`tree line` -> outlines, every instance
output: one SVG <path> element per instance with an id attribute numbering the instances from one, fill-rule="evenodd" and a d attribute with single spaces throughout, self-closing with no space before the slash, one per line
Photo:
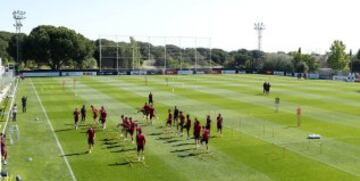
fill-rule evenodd
<path id="1" fill-rule="evenodd" d="M 231 69 L 237 69 L 263 71 L 275 71 L 298 72 L 302 73 L 311 72 L 316 72 L 320 68 L 331 68 L 337 71 L 350 70 L 356 72 L 360 72 L 360 50 L 354 55 L 350 52 L 345 52 L 346 46 L 342 41 L 335 40 L 328 50 L 330 51 L 323 55 L 302 53 L 301 48 L 292 52 L 283 52 L 267 53 L 262 51 L 241 49 L 232 51 L 227 51 L 216 48 L 210 49 L 205 47 L 185 48 L 170 44 L 163 46 L 154 45 L 149 42 L 142 42 L 130 37 L 128 42 L 117 42 L 107 39 L 98 39 L 93 41 L 74 31 L 65 27 L 58 27 L 47 25 L 41 25 L 33 29 L 28 35 L 24 34 L 16 34 L 8 32 L 0 31 L 0 55 L 4 63 L 10 62 L 14 62 L 20 70 L 29 69 L 50 69 L 54 70 L 67 69 L 96 69 L 100 64 L 100 46 L 102 46 L 101 51 L 101 64 L 102 68 L 114 69 L 118 67 L 125 68 L 141 68 L 145 65 L 160 67 L 164 66 L 166 60 L 166 67 L 174 68 L 215 67 L 221 67 Z M 20 52 L 19 61 L 16 63 L 17 49 L 17 40 L 20 44 Z"/>

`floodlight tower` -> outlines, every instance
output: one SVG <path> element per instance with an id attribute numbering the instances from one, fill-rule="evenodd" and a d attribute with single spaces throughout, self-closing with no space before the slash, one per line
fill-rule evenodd
<path id="1" fill-rule="evenodd" d="M 258 50 L 261 51 L 262 45 L 262 33 L 265 29 L 265 24 L 262 22 L 258 22 L 254 24 L 254 29 L 257 31 L 258 35 Z"/>
<path id="2" fill-rule="evenodd" d="M 19 36 L 21 32 L 21 27 L 23 26 L 22 21 L 22 20 L 26 18 L 25 16 L 26 12 L 25 11 L 17 10 L 12 12 L 13 16 L 13 17 L 15 21 L 14 27 L 16 28 L 16 34 L 17 38 L 16 36 L 17 50 L 17 57 L 16 59 L 18 63 L 19 61 L 20 56 L 19 45 Z"/>

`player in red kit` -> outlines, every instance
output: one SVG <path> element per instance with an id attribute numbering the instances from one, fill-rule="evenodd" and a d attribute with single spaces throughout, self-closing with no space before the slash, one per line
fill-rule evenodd
<path id="1" fill-rule="evenodd" d="M 198 147 L 198 146 L 200 143 L 201 125 L 197 118 L 195 118 L 194 127 L 194 135 L 193 133 L 196 147 Z"/>
<path id="2" fill-rule="evenodd" d="M 141 129 L 139 129 L 141 128 L 137 129 L 136 141 L 137 145 L 137 151 L 138 161 L 144 160 L 145 159 L 144 156 L 144 149 L 146 141 L 145 137 L 142 133 Z"/>
<path id="3" fill-rule="evenodd" d="M 168 116 L 166 124 L 169 128 L 170 127 L 172 126 L 172 119 L 173 117 L 170 108 L 168 111 Z"/>
<path id="4" fill-rule="evenodd" d="M 134 143 L 134 139 L 133 135 L 136 127 L 136 123 L 132 120 L 132 117 L 130 117 L 129 120 L 128 129 L 127 129 L 129 134 L 130 134 L 131 139 L 132 143 Z"/>
<path id="5" fill-rule="evenodd" d="M 121 127 L 121 131 L 120 132 L 122 138 L 124 135 L 124 122 L 125 116 L 123 115 L 121 115 L 120 119 L 121 117 L 121 119 L 118 124 L 117 126 L 118 128 Z"/>
<path id="6" fill-rule="evenodd" d="M 187 133 L 187 140 L 191 139 L 190 138 L 190 130 L 192 122 L 191 124 L 191 121 L 190 116 L 188 113 L 186 116 L 186 121 L 185 126 Z"/>
<path id="7" fill-rule="evenodd" d="M 179 115 L 179 111 L 175 105 L 174 109 L 173 118 L 174 126 L 177 126 L 177 131 L 178 129 L 178 123 Z"/>
<path id="8" fill-rule="evenodd" d="M 98 117 L 98 110 L 92 105 L 91 104 L 91 108 L 93 115 L 93 119 L 95 123 L 98 123 L 97 119 Z"/>
<path id="9" fill-rule="evenodd" d="M 73 112 L 74 120 L 74 126 L 77 131 L 78 128 L 78 124 L 80 112 L 79 113 L 78 108 L 75 108 L 75 111 Z"/>
<path id="10" fill-rule="evenodd" d="M 94 148 L 95 140 L 95 130 L 91 127 L 89 127 L 87 131 L 87 135 L 88 141 L 89 150 L 88 153 L 91 153 L 93 148 Z"/>
<path id="11" fill-rule="evenodd" d="M 107 113 L 104 107 L 102 105 L 100 112 L 100 119 L 102 126 L 103 129 L 106 129 L 106 123 Z"/>
<path id="12" fill-rule="evenodd" d="M 7 165 L 7 149 L 5 141 L 6 141 L 6 137 L 5 134 L 1 133 L 0 134 L 0 138 L 1 150 L 1 154 L 4 166 L 5 165 Z"/>
<path id="13" fill-rule="evenodd" d="M 151 104 L 150 103 L 148 109 L 149 115 L 150 125 L 152 125 L 152 121 L 155 116 L 156 111 L 154 106 Z"/>
<path id="14" fill-rule="evenodd" d="M 183 133 L 183 130 L 185 126 L 185 117 L 182 111 L 180 111 L 179 120 L 180 120 L 178 125 L 177 125 L 179 132 L 179 133 L 182 137 Z"/>
<path id="15" fill-rule="evenodd" d="M 144 118 L 145 116 L 146 121 L 148 121 L 149 117 L 149 106 L 145 101 L 145 103 L 142 109 L 141 108 L 141 113 L 142 111 Z"/>
<path id="16" fill-rule="evenodd" d="M 129 122 L 128 117 L 125 117 L 123 121 L 123 131 L 125 139 L 124 139 L 126 142 L 128 133 L 128 128 L 130 123 Z"/>
<path id="17" fill-rule="evenodd" d="M 211 125 L 212 119 L 211 121 L 210 115 L 207 115 L 205 128 L 209 130 L 209 133 L 211 129 Z"/>
<path id="18" fill-rule="evenodd" d="M 203 126 L 203 131 L 201 143 L 204 144 L 205 143 L 206 148 L 208 151 L 208 144 L 210 131 L 204 127 Z"/>

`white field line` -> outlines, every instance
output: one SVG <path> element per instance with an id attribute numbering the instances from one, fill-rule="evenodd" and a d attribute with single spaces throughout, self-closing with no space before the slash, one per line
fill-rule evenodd
<path id="1" fill-rule="evenodd" d="M 16 98 L 16 93 L 18 84 L 18 80 L 16 78 L 15 81 L 15 86 L 14 91 L 15 92 L 11 93 L 12 97 L 11 104 L 10 102 L 9 110 L 6 117 L 6 122 L 5 120 L 4 126 L 2 130 L 2 132 L 4 135 L 6 130 L 10 117 L 11 112 L 12 114 L 12 109 L 14 102 Z M 11 87 L 10 86 L 9 91 L 11 91 Z"/>
<path id="2" fill-rule="evenodd" d="M 77 181 L 77 180 L 71 167 L 66 156 L 65 155 L 64 151 L 55 132 L 50 120 L 44 107 L 41 100 L 33 83 L 31 79 L 30 80 L 31 84 L 37 98 L 38 102 L 39 102 L 46 119 L 51 130 L 56 141 L 57 145 L 60 150 L 62 156 L 67 166 L 73 181 Z"/>

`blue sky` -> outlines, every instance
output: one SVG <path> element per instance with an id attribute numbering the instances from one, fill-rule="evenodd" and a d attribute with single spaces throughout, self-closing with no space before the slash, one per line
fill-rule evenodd
<path id="1" fill-rule="evenodd" d="M 356 0 L 346 0 L 342 1 L 330 0 L 326 1 L 318 0 L 101 0 L 0 0 L 0 30 L 14 31 L 12 15 L 12 11 L 19 9 L 27 12 L 27 18 L 24 22 L 23 32 L 28 33 L 36 26 L 46 24 L 69 27 L 91 39 L 95 39 L 102 35 L 133 35 L 156 36 L 186 36 L 211 37 L 211 46 L 208 39 L 196 41 L 198 46 L 208 46 L 232 50 L 241 48 L 256 49 L 257 45 L 257 37 L 253 27 L 254 22 L 263 21 L 266 25 L 263 41 L 263 50 L 268 51 L 287 51 L 296 50 L 299 46 L 305 51 L 323 52 L 328 50 L 332 41 L 338 39 L 343 40 L 347 47 L 356 50 L 360 48 L 360 27 L 358 23 L 358 10 L 360 3 Z M 166 41 L 177 42 L 174 38 Z M 163 41 L 159 39 L 155 41 Z"/>

